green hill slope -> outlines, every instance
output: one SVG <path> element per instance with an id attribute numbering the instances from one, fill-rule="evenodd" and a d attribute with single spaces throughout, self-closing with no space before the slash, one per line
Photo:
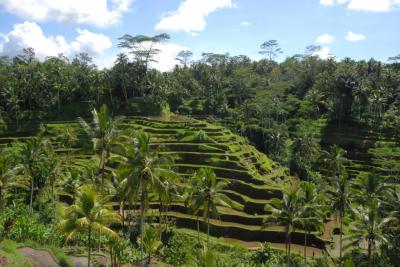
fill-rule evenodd
<path id="1" fill-rule="evenodd" d="M 121 127 L 127 130 L 143 130 L 151 135 L 152 147 L 161 149 L 162 153 L 173 155 L 175 159 L 174 168 L 184 181 L 196 169 L 206 167 L 213 169 L 219 179 L 227 180 L 229 184 L 225 191 L 226 195 L 235 203 L 235 208 L 219 208 L 220 218 L 211 220 L 211 232 L 213 236 L 246 241 L 251 241 L 285 243 L 285 234 L 283 226 L 274 226 L 262 228 L 263 217 L 269 214 L 264 209 L 265 204 L 273 197 L 282 198 L 282 189 L 290 180 L 287 169 L 270 160 L 267 156 L 261 153 L 252 146 L 248 145 L 244 139 L 221 126 L 217 126 L 206 122 L 185 117 L 173 117 L 167 121 L 160 118 L 132 117 L 125 118 Z M 85 139 L 81 132 L 81 140 L 73 149 L 66 149 L 61 146 L 57 133 L 62 132 L 67 125 L 79 129 L 77 123 L 72 121 L 63 121 L 61 122 L 50 122 L 46 125 L 47 133 L 60 156 L 78 168 L 84 168 L 90 160 L 97 157 L 90 152 L 90 141 Z M 196 217 L 191 215 L 182 202 L 176 200 L 172 204 L 168 216 L 175 219 L 177 227 L 181 228 L 196 229 L 197 225 Z M 13 140 L 28 138 L 33 135 L 38 129 L 37 125 L 29 125 L 16 132 L 9 132 L 0 137 L 0 143 L 6 143 Z M 308 242 L 309 246 L 324 249 L 325 241 L 321 238 L 310 234 Z M 299 231 L 292 235 L 292 243 L 300 245 L 304 243 L 304 234 Z M 149 207 L 154 210 L 158 210 L 158 205 L 155 201 Z M 111 162 L 106 169 L 111 170 L 115 165 Z M 201 229 L 205 231 L 206 225 L 201 222 Z M 115 209 L 119 208 L 116 203 Z"/>

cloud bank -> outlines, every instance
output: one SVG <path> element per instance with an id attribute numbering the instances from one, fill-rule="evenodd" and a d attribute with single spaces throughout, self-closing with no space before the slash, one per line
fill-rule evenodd
<path id="1" fill-rule="evenodd" d="M 111 25 L 120 22 L 124 13 L 128 11 L 133 1 L 134 0 L 1 0 L 0 4 L 6 11 L 19 17 L 25 20 L 40 22 L 54 21 L 62 23 L 89 24 L 100 27 Z"/>
<path id="2" fill-rule="evenodd" d="M 204 30 L 207 24 L 206 21 L 206 17 L 210 14 L 218 10 L 226 8 L 231 8 L 235 7 L 231 0 L 184 0 L 179 6 L 177 10 L 172 12 L 169 12 L 166 17 L 162 18 L 155 27 L 156 30 L 160 30 L 178 32 L 185 32 L 190 34 L 195 35 Z"/>

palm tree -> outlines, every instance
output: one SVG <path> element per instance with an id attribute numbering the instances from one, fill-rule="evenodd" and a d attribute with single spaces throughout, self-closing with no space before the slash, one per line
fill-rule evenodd
<path id="1" fill-rule="evenodd" d="M 95 109 L 92 110 L 92 123 L 88 124 L 84 119 L 78 117 L 78 120 L 85 133 L 91 138 L 93 145 L 93 149 L 99 153 L 99 160 L 100 158 L 99 168 L 101 172 L 101 184 L 104 185 L 104 175 L 106 162 L 110 152 L 111 146 L 118 136 L 118 127 L 123 120 L 122 116 L 115 117 L 113 118 L 106 105 L 102 105 L 99 112 Z"/>
<path id="2" fill-rule="evenodd" d="M 29 181 L 28 177 L 24 173 L 25 168 L 21 165 L 17 165 L 12 167 L 6 156 L 0 156 L 0 208 L 3 207 L 4 201 L 8 195 L 11 190 L 17 188 L 25 190 L 29 190 Z"/>
<path id="3" fill-rule="evenodd" d="M 296 185 L 289 190 L 284 191 L 282 199 L 273 198 L 265 207 L 265 210 L 272 212 L 269 216 L 264 219 L 264 226 L 276 224 L 284 225 L 285 229 L 286 240 L 286 244 L 285 248 L 286 252 L 287 266 L 290 266 L 291 240 L 291 235 L 299 226 L 304 221 L 302 212 L 303 202 L 300 192 Z"/>
<path id="4" fill-rule="evenodd" d="M 192 209 L 195 214 L 201 210 L 202 210 L 204 219 L 206 219 L 207 223 L 207 245 L 209 244 L 210 232 L 210 217 L 214 218 L 219 217 L 217 206 L 232 206 L 232 201 L 224 194 L 223 189 L 227 187 L 228 183 L 227 181 L 218 181 L 216 176 L 212 169 L 208 168 L 202 169 L 196 171 L 195 175 L 199 181 L 198 188 L 193 192 L 191 205 Z"/>
<path id="5" fill-rule="evenodd" d="M 78 232 L 86 232 L 88 235 L 88 266 L 90 266 L 91 258 L 92 235 L 94 231 L 105 235 L 111 238 L 117 240 L 120 238 L 118 234 L 108 227 L 112 224 L 119 224 L 121 220 L 120 216 L 112 210 L 112 207 L 106 204 L 108 201 L 108 197 L 99 194 L 95 189 L 93 185 L 85 185 L 80 190 L 78 194 L 79 195 L 74 204 L 66 208 L 63 212 L 63 219 L 58 226 L 67 233 L 66 242 L 74 238 Z"/>
<path id="6" fill-rule="evenodd" d="M 120 151 L 122 161 L 119 167 L 119 172 L 125 179 L 124 183 L 127 189 L 126 190 L 127 195 L 140 195 L 140 234 L 143 239 L 143 228 L 145 220 L 145 213 L 147 209 L 148 199 L 149 192 L 156 192 L 160 195 L 167 195 L 164 181 L 169 179 L 174 180 L 176 175 L 170 168 L 172 163 L 170 158 L 160 156 L 160 154 L 152 151 L 150 144 L 150 136 L 144 132 L 138 132 L 133 142 L 129 143 L 125 149 Z M 141 257 L 143 261 L 143 242 L 140 242 L 141 246 Z"/>
<path id="7" fill-rule="evenodd" d="M 152 257 L 156 252 L 161 245 L 162 243 L 158 231 L 161 231 L 155 229 L 150 226 L 146 226 L 145 228 L 144 226 L 144 234 L 143 238 L 138 238 L 137 242 L 142 246 L 143 246 L 145 251 L 148 256 L 148 258 L 147 263 L 150 264 Z"/>
<path id="8" fill-rule="evenodd" d="M 300 222 L 305 231 L 304 248 L 304 261 L 305 267 L 307 263 L 306 261 L 307 247 L 307 238 L 311 231 L 311 229 L 321 229 L 323 224 L 324 212 L 323 213 L 324 203 L 324 198 L 323 194 L 319 193 L 317 187 L 312 183 L 308 182 L 304 182 L 301 186 L 302 190 L 301 191 L 301 196 L 303 205 L 301 211 L 301 215 Z"/>
<path id="9" fill-rule="evenodd" d="M 360 173 L 357 177 L 352 184 L 353 193 L 352 193 L 354 200 L 360 204 L 364 204 L 369 202 L 374 199 L 382 199 L 387 191 L 392 186 L 386 182 L 386 178 L 379 176 L 375 173 Z"/>
<path id="10" fill-rule="evenodd" d="M 373 267 L 373 257 L 377 250 L 377 247 L 385 245 L 389 242 L 386 232 L 388 225 L 393 219 L 391 216 L 383 218 L 380 214 L 381 204 L 378 199 L 373 199 L 366 204 L 366 206 L 355 209 L 354 212 L 357 219 L 353 225 L 349 238 L 352 242 L 348 245 L 361 245 L 367 243 L 367 248 L 368 262 L 369 266 Z"/>
<path id="11" fill-rule="evenodd" d="M 338 145 L 334 145 L 330 147 L 330 151 L 323 151 L 323 158 L 327 168 L 328 173 L 332 178 L 337 177 L 345 173 L 346 173 L 345 165 L 348 161 L 345 156 L 347 152 L 343 149 L 337 146 Z"/>
<path id="12" fill-rule="evenodd" d="M 46 156 L 45 149 L 47 146 L 47 141 L 43 140 L 42 135 L 28 140 L 22 144 L 20 154 L 21 159 L 21 163 L 24 168 L 25 174 L 30 180 L 30 196 L 29 213 L 32 217 L 33 209 L 33 200 L 35 184 L 36 183 L 35 178 L 38 178 L 38 166 L 41 161 L 45 159 Z"/>
<path id="13" fill-rule="evenodd" d="M 194 196 L 199 195 L 200 195 L 203 189 L 201 176 L 196 173 L 194 173 L 191 177 L 188 184 L 189 185 L 184 188 L 184 192 L 185 206 L 187 209 L 189 207 L 193 215 L 196 215 L 197 227 L 198 241 L 200 241 L 200 226 L 199 215 L 200 211 L 198 210 L 194 210 L 193 204 Z"/>
<path id="14" fill-rule="evenodd" d="M 331 190 L 328 191 L 332 198 L 332 208 L 334 211 L 339 213 L 340 227 L 340 254 L 339 258 L 340 266 L 342 265 L 343 231 L 343 218 L 344 218 L 346 209 L 350 207 L 350 194 L 349 183 L 346 172 L 345 165 L 348 161 L 345 157 L 346 151 L 336 145 L 332 145 L 329 152 L 324 151 L 324 159 L 329 174 L 331 178 Z"/>
<path id="15" fill-rule="evenodd" d="M 339 257 L 340 267 L 342 264 L 343 238 L 343 221 L 347 210 L 351 208 L 351 193 L 348 179 L 346 175 L 340 175 L 340 176 L 332 180 L 332 184 L 331 188 L 327 193 L 331 196 L 332 204 L 331 209 L 335 211 L 339 218 L 340 228 L 340 253 Z"/>

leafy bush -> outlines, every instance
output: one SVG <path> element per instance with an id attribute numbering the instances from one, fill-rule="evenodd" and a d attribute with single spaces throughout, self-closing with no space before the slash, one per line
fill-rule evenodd
<path id="1" fill-rule="evenodd" d="M 187 264 L 189 261 L 193 252 L 198 248 L 200 248 L 199 244 L 196 238 L 192 237 L 188 235 L 182 234 L 176 231 L 172 231 L 171 235 L 167 241 L 163 245 L 159 251 L 159 255 L 163 261 L 174 266 L 181 266 Z"/>
<path id="2" fill-rule="evenodd" d="M 8 238 L 17 241 L 22 242 L 28 240 L 36 241 L 41 244 L 60 244 L 63 237 L 58 233 L 57 233 L 52 225 L 48 225 L 43 223 L 40 218 L 39 214 L 35 213 L 30 218 L 27 206 L 21 205 L 21 206 L 10 208 L 12 207 L 4 208 L 0 216 L 0 236 L 3 238 Z"/>

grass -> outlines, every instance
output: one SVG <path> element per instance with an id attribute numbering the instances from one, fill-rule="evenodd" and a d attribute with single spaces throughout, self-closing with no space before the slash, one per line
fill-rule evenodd
<path id="1" fill-rule="evenodd" d="M 0 257 L 2 257 L 6 258 L 9 265 L 6 266 L 13 267 L 29 267 L 33 265 L 24 257 L 17 252 L 17 248 L 19 247 L 17 243 L 11 240 L 3 240 L 0 244 Z"/>

